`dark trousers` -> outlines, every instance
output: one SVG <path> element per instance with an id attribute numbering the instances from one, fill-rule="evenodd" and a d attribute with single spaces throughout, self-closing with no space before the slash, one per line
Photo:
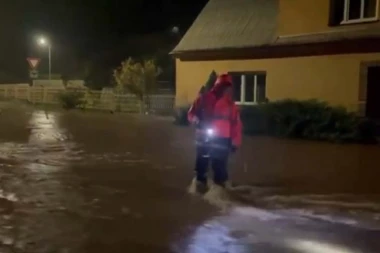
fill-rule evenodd
<path id="1" fill-rule="evenodd" d="M 197 149 L 195 169 L 197 182 L 198 181 L 203 183 L 207 183 L 207 176 L 209 164 L 211 163 L 211 167 L 213 171 L 213 177 L 214 183 L 220 185 L 224 186 L 228 178 L 228 174 L 227 167 L 228 163 L 229 149 L 223 149 L 220 150 L 216 149 L 211 149 L 211 151 L 208 147 L 198 146 Z"/>

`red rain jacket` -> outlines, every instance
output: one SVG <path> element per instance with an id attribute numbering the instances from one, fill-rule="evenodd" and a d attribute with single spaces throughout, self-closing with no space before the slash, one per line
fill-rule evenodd
<path id="1" fill-rule="evenodd" d="M 200 96 L 195 100 L 188 113 L 188 121 L 193 122 L 196 116 L 199 119 L 199 113 L 203 108 L 203 119 L 200 120 L 208 122 L 208 126 L 214 130 L 214 134 L 216 138 L 229 139 L 234 147 L 238 147 L 241 145 L 242 137 L 242 123 L 241 123 L 239 111 L 230 94 L 223 95 L 218 99 L 216 94 L 226 80 L 232 85 L 231 77 L 224 75 L 219 77 L 214 86 L 210 91 Z M 199 128 L 195 134 L 199 137 L 205 134 L 205 129 Z"/>

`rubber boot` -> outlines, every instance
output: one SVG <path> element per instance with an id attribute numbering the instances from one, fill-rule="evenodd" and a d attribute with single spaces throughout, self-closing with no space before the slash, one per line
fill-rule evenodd
<path id="1" fill-rule="evenodd" d="M 212 184 L 210 187 L 209 191 L 204 195 L 204 199 L 210 203 L 219 207 L 223 208 L 227 208 L 231 204 L 231 200 L 230 195 L 228 191 L 224 185 L 216 184 Z"/>
<path id="2" fill-rule="evenodd" d="M 188 192 L 192 194 L 203 194 L 207 192 L 208 190 L 208 188 L 207 183 L 205 183 L 198 181 L 194 178 L 191 183 L 189 187 L 188 188 Z"/>

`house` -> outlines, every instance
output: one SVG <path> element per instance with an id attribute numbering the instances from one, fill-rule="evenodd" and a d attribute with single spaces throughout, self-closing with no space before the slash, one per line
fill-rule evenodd
<path id="1" fill-rule="evenodd" d="M 195 98 L 201 85 L 205 83 L 211 71 L 215 69 L 216 73 L 228 72 L 232 74 L 235 82 L 235 99 L 237 104 L 250 106 L 261 102 L 267 98 L 271 101 L 289 98 L 302 100 L 309 99 L 317 99 L 326 101 L 333 105 L 341 105 L 354 112 L 373 118 L 380 118 L 380 24 L 379 20 L 380 0 L 210 0 L 179 43 L 172 52 L 176 60 L 176 106 L 188 104 Z"/>

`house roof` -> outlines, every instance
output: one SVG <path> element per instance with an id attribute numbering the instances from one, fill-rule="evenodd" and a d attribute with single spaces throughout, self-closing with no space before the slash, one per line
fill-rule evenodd
<path id="1" fill-rule="evenodd" d="M 337 41 L 359 39 L 380 38 L 380 26 L 367 26 L 365 27 L 357 27 L 355 28 L 351 27 L 318 33 L 300 34 L 299 35 L 283 36 L 278 37 L 273 45 L 305 44 L 312 43 L 319 43 Z"/>
<path id="2" fill-rule="evenodd" d="M 278 0 L 210 0 L 207 4 L 179 43 L 173 51 L 173 53 L 178 53 L 184 51 L 191 51 L 238 48 L 267 45 L 273 43 L 276 38 L 276 32 L 278 8 Z"/>
<path id="3" fill-rule="evenodd" d="M 200 51 L 235 49 L 251 48 L 269 46 L 293 45 L 339 41 L 347 39 L 376 38 L 380 38 L 380 24 L 375 26 L 372 24 L 360 27 L 351 27 L 339 28 L 335 30 L 318 33 L 313 33 L 285 36 L 277 36 L 277 32 L 279 5 L 279 0 L 210 0 L 207 4 L 179 43 L 171 53 L 176 54 L 183 52 Z"/>

